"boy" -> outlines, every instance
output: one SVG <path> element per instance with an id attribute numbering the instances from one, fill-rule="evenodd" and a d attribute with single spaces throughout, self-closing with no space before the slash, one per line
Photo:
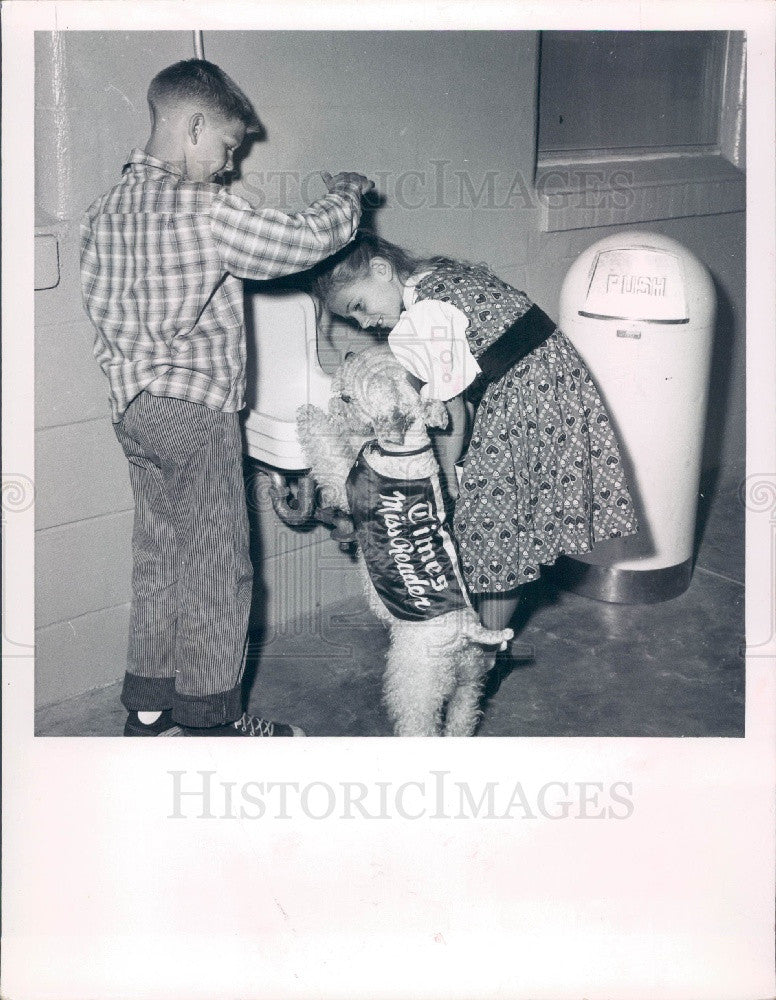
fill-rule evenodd
<path id="1" fill-rule="evenodd" d="M 242 712 L 240 682 L 244 670 L 252 581 L 238 411 L 244 406 L 245 347 L 241 278 L 266 279 L 304 270 L 346 245 L 354 237 L 361 215 L 361 198 L 374 184 L 358 173 L 322 174 L 330 193 L 303 212 L 289 215 L 273 210 L 256 211 L 216 182 L 222 172 L 231 170 L 234 151 L 260 125 L 250 101 L 223 71 L 205 60 L 187 60 L 166 68 L 153 79 L 148 92 L 152 129 L 145 151 L 133 150 L 121 182 L 88 209 L 81 226 L 81 274 L 84 305 L 96 329 L 95 355 L 108 379 L 115 431 L 127 457 L 135 504 L 130 642 L 121 702 L 130 711 L 123 735 L 304 736 L 299 728 L 255 718 Z"/>

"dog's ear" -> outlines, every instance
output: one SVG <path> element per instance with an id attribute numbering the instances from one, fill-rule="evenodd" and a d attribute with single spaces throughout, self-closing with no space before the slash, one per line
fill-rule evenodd
<path id="1" fill-rule="evenodd" d="M 335 424 L 331 421 L 327 413 L 313 404 L 306 404 L 297 408 L 296 414 L 297 432 L 299 440 L 306 457 L 310 460 L 311 456 L 318 447 L 321 439 L 339 437 L 339 431 Z"/>
<path id="2" fill-rule="evenodd" d="M 423 407 L 424 411 L 423 417 L 426 427 L 435 427 L 443 429 L 447 426 L 449 418 L 448 411 L 443 401 L 431 399 L 424 401 Z"/>
<path id="3" fill-rule="evenodd" d="M 297 408 L 297 430 L 300 443 L 312 473 L 319 486 L 323 503 L 344 510 L 348 509 L 345 484 L 350 469 L 358 453 L 348 436 L 342 422 L 333 419 L 321 409 L 311 404 Z"/>

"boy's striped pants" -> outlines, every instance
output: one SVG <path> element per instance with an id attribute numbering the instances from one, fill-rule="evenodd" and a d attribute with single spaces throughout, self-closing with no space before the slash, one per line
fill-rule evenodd
<path id="1" fill-rule="evenodd" d="M 145 391 L 135 398 L 114 429 L 128 459 L 134 502 L 132 600 L 127 670 L 121 700 L 128 710 L 171 710 L 176 723 L 189 726 L 213 726 L 238 719 L 242 711 L 240 684 L 245 665 L 246 637 L 252 590 L 248 522 L 242 468 L 242 442 L 238 416 L 172 397 L 157 397 Z"/>

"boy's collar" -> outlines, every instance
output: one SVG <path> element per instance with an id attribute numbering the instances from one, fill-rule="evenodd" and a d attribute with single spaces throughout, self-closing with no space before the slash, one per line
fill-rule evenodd
<path id="1" fill-rule="evenodd" d="M 183 178 L 183 173 L 180 167 L 172 163 L 155 158 L 141 149 L 135 148 L 131 152 L 129 157 L 123 168 L 123 173 L 135 166 L 153 167 Z"/>

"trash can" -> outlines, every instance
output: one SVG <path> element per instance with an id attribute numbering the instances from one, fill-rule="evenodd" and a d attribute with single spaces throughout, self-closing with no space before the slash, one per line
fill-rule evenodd
<path id="1" fill-rule="evenodd" d="M 561 585 L 594 598 L 617 603 L 653 603 L 681 594 L 690 584 L 715 312 L 715 292 L 708 270 L 681 244 L 664 236 L 640 232 L 626 232 L 602 239 L 583 252 L 570 268 L 561 292 L 560 326 L 586 362 L 612 417 L 640 524 L 637 536 L 602 542 L 588 555 L 561 559 L 555 568 Z"/>

